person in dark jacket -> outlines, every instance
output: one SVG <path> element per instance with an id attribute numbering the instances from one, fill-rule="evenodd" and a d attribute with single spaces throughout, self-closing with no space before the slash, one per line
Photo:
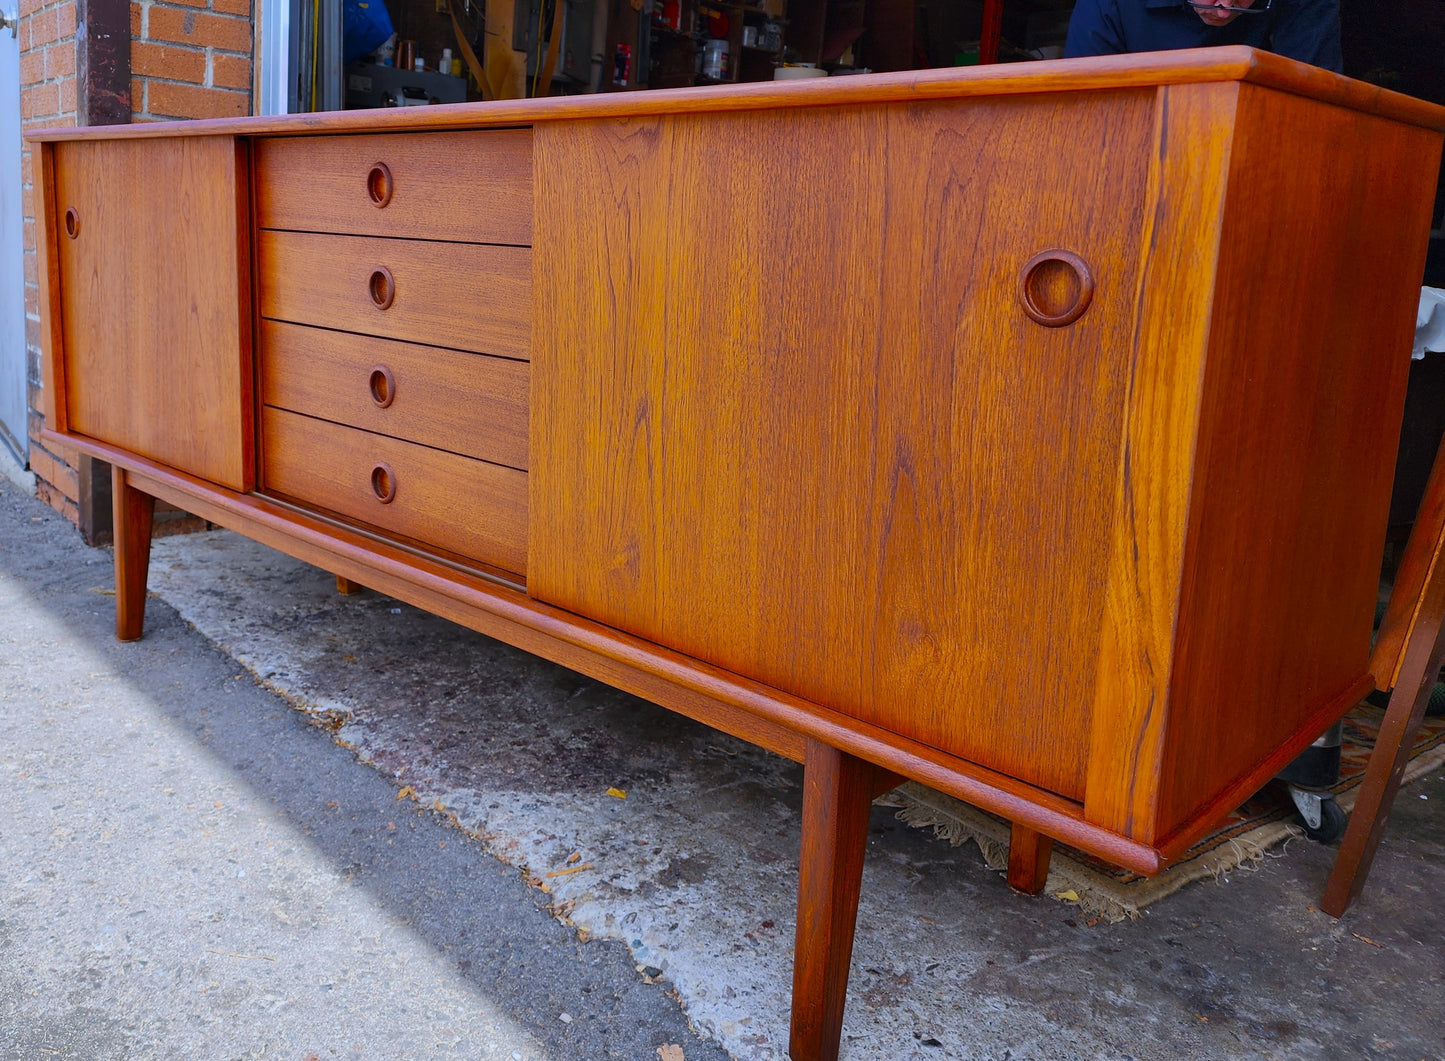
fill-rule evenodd
<path id="1" fill-rule="evenodd" d="M 1064 55 L 1070 57 L 1245 44 L 1337 72 L 1342 70 L 1339 0 L 1077 0 L 1070 23 Z"/>

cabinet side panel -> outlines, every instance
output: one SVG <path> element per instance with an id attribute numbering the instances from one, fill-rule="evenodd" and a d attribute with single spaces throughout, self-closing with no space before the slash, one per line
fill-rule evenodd
<path id="1" fill-rule="evenodd" d="M 783 690 L 1069 796 L 1082 794 L 1126 373 L 1153 93 L 1141 91 L 544 126 L 536 131 L 538 195 L 530 591 L 535 595 Z M 1019 277 L 1033 254 L 1058 248 L 1081 255 L 1097 281 L 1090 309 L 1072 326 L 1048 328 L 1028 318 L 1019 300 Z"/>
<path id="2" fill-rule="evenodd" d="M 54 206 L 55 179 L 54 170 L 54 144 L 38 143 L 31 146 L 38 176 L 35 198 L 37 266 L 41 327 L 43 411 L 47 427 L 60 432 L 69 430 L 65 417 L 64 339 L 61 316 L 60 279 L 57 249 L 58 232 Z"/>
<path id="3" fill-rule="evenodd" d="M 1441 144 L 1440 134 L 1255 86 L 1241 86 L 1240 116 L 1220 245 L 1219 284 L 1214 302 L 1187 557 L 1159 823 L 1163 835 L 1273 751 L 1319 708 L 1365 674 L 1414 321 Z"/>
<path id="4" fill-rule="evenodd" d="M 1237 97 L 1236 84 L 1160 87 L 1155 102 L 1152 157 L 1135 304 L 1130 380 L 1116 482 L 1115 507 L 1092 721 L 1085 810 L 1089 819 L 1130 837 L 1152 836 L 1156 811 L 1158 774 L 1169 709 L 1168 697 L 1189 506 L 1203 362 L 1215 276 L 1219 224 Z"/>
<path id="5" fill-rule="evenodd" d="M 243 277 L 248 278 L 244 173 L 233 137 L 194 137 L 171 140 L 78 142 L 55 145 L 55 200 L 68 428 L 235 489 L 250 489 L 249 313 Z M 76 233 L 71 237 L 66 221 L 68 210 Z"/>

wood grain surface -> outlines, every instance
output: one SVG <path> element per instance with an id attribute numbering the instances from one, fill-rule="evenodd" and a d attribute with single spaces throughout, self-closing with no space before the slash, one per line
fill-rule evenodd
<path id="1" fill-rule="evenodd" d="M 1012 889 L 1028 895 L 1036 895 L 1043 891 L 1048 879 L 1053 839 L 1013 822 L 1011 829 L 1008 852 L 1007 881 Z"/>
<path id="2" fill-rule="evenodd" d="M 424 544 L 525 577 L 527 550 L 527 473 L 268 407 L 262 414 L 263 484 L 267 491 L 319 507 Z M 383 504 L 372 489 L 373 470 L 384 462 L 395 485 L 395 499 Z"/>
<path id="3" fill-rule="evenodd" d="M 119 466 L 112 466 L 112 493 L 116 618 L 116 638 L 121 641 L 135 641 L 142 636 L 147 595 L 147 581 L 155 498 L 132 486 L 127 471 Z"/>
<path id="4" fill-rule="evenodd" d="M 36 258 L 40 320 L 42 389 L 42 411 L 47 428 L 61 433 L 69 430 L 64 396 L 66 392 L 61 282 L 58 240 L 62 234 L 55 207 L 54 145 L 46 143 L 33 145 L 32 157 L 37 179 L 34 186 L 36 237 Z"/>
<path id="5" fill-rule="evenodd" d="M 252 388 L 246 169 L 243 155 L 230 137 L 213 137 L 151 142 L 68 143 L 54 147 L 54 192 L 64 384 L 67 427 L 235 489 L 248 489 L 252 479 Z M 64 218 L 73 210 L 76 238 L 68 236 Z"/>
<path id="6" fill-rule="evenodd" d="M 523 470 L 528 463 L 528 363 L 272 321 L 261 322 L 258 353 L 261 399 L 265 404 Z M 385 371 L 390 381 L 381 406 L 372 390 L 372 374 Z"/>
<path id="7" fill-rule="evenodd" d="M 328 235 L 260 230 L 257 241 L 261 317 L 507 357 L 528 358 L 530 349 L 531 253 L 528 248 Z M 369 286 L 374 271 L 385 267 L 394 278 L 394 299 L 384 310 L 373 302 Z"/>
<path id="8" fill-rule="evenodd" d="M 148 123 L 100 128 L 35 130 L 25 135 L 34 142 L 87 138 L 147 138 L 189 135 L 307 136 L 322 133 L 472 129 L 603 118 L 617 120 L 657 115 L 863 105 L 1051 93 L 1056 91 L 1089 92 L 1199 82 L 1244 81 L 1433 129 L 1445 131 L 1445 108 L 1275 55 L 1240 46 L 902 72 L 651 92 L 630 92 L 410 108 L 225 119 L 180 123 Z"/>
<path id="9" fill-rule="evenodd" d="M 1366 673 L 1395 456 L 1436 172 L 1421 161 L 1440 157 L 1441 134 L 1250 86 L 1242 86 L 1210 324 L 1174 676 L 1160 794 L 1159 831 L 1185 820 L 1200 803 L 1278 748 L 1302 717 Z"/>
<path id="10" fill-rule="evenodd" d="M 1153 836 L 1157 779 L 1163 749 L 1198 414 L 1199 390 L 1216 258 L 1217 226 L 1225 189 L 1238 88 L 1234 83 L 1161 88 L 1155 102 L 1146 211 L 1141 243 L 1142 261 L 1133 298 L 1129 396 L 1121 412 L 1124 440 L 1112 472 L 1116 476 L 1106 596 L 1099 641 L 1085 805 L 1090 819 L 1128 836 Z"/>
<path id="11" fill-rule="evenodd" d="M 804 785 L 789 1057 L 809 1061 L 838 1061 L 863 864 L 867 849 L 869 815 L 875 782 L 873 765 L 816 741 L 808 741 L 804 762 Z"/>
<path id="12" fill-rule="evenodd" d="M 530 244 L 532 227 L 532 170 L 530 129 L 510 129 L 471 133 L 433 133 L 262 139 L 255 142 L 257 225 L 263 228 L 491 243 Z M 382 207 L 373 202 L 368 189 L 368 176 L 378 163 L 388 168 L 391 184 L 389 200 Z"/>
<path id="13" fill-rule="evenodd" d="M 1081 797 L 1126 377 L 1153 96 L 1140 92 L 814 112 L 803 138 L 789 113 L 546 126 L 535 131 L 539 172 L 572 172 L 574 181 L 538 187 L 530 591 L 539 597 L 1058 793 Z M 1036 252 L 1057 247 L 1082 255 L 1098 279 L 1093 304 L 1073 326 L 1047 329 L 1029 320 L 1017 298 L 1021 268 Z"/>

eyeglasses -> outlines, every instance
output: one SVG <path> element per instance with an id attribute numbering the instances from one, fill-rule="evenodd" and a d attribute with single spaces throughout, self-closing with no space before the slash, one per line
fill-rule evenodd
<path id="1" fill-rule="evenodd" d="M 1203 11 L 1208 12 L 1249 15 L 1266 13 L 1272 8 L 1273 0 L 1266 0 L 1261 4 L 1257 3 L 1253 6 L 1231 6 L 1214 3 L 1209 0 L 1182 0 L 1182 5 L 1187 7 L 1197 12 Z"/>

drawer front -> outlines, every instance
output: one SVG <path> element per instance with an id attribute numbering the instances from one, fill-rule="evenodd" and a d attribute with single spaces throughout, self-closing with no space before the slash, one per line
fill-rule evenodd
<path id="1" fill-rule="evenodd" d="M 313 506 L 317 506 L 433 548 L 524 576 L 527 556 L 527 476 L 524 472 L 267 407 L 262 414 L 264 489 Z"/>
<path id="2" fill-rule="evenodd" d="M 264 139 L 255 144 L 258 225 L 263 228 L 492 243 L 530 244 L 532 229 L 532 131 L 523 129 L 457 133 L 334 136 Z"/>
<path id="3" fill-rule="evenodd" d="M 529 363 L 265 320 L 260 331 L 261 394 L 265 404 L 523 470 L 527 469 Z"/>
<path id="4" fill-rule="evenodd" d="M 527 248 L 264 231 L 258 232 L 259 297 L 262 317 L 526 360 L 530 349 L 531 251 Z"/>

